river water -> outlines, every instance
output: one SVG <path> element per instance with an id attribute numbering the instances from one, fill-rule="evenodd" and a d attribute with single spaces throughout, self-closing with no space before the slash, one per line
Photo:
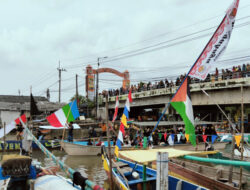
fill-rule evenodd
<path id="1" fill-rule="evenodd" d="M 88 178 L 88 179 L 105 188 L 106 189 L 108 189 L 108 178 L 106 173 L 103 168 L 101 157 L 102 156 L 71 156 L 67 155 L 64 151 L 57 150 L 53 150 L 52 152 L 56 157 L 62 161 L 67 165 L 73 169 L 80 172 L 83 176 Z M 51 166 L 55 166 L 55 164 L 51 158 L 47 158 L 42 151 L 36 150 L 32 153 L 33 160 L 40 162 L 42 166 L 46 168 Z M 59 170 L 58 174 L 65 176 L 65 175 L 66 174 Z M 13 152 L 10 152 L 6 154 L 13 154 Z M 20 152 L 15 152 L 16 155 Z M 1 157 L 2 153 L 0 153 Z"/>
<path id="2" fill-rule="evenodd" d="M 64 151 L 57 150 L 53 150 L 52 152 L 53 154 L 67 165 L 73 169 L 80 172 L 83 176 L 94 182 L 99 185 L 103 186 L 107 186 L 108 184 L 107 176 L 105 171 L 104 171 L 102 163 L 101 156 L 71 156 L 67 155 Z M 32 155 L 33 159 L 42 163 L 40 164 L 44 167 L 56 166 L 51 158 L 47 158 L 41 151 L 33 151 Z M 64 176 L 66 175 L 62 172 L 60 172 L 58 173 Z"/>

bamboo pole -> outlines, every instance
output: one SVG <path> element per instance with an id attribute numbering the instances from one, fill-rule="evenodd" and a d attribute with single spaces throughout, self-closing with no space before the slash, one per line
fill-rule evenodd
<path id="1" fill-rule="evenodd" d="M 113 190 L 113 182 L 112 167 L 112 162 L 111 153 L 110 138 L 109 122 L 108 113 L 108 97 L 106 93 L 106 106 L 105 104 L 106 108 L 106 123 L 107 127 L 106 127 L 108 142 L 108 146 L 109 162 L 109 167 L 110 179 L 109 177 L 110 181 L 109 179 L 110 186 L 110 190 Z"/>
<path id="2" fill-rule="evenodd" d="M 66 122 L 64 126 L 63 133 L 61 141 L 63 142 L 65 134 L 66 128 L 66 124 L 68 128 L 68 121 L 67 123 L 69 115 L 70 114 L 73 103 L 72 103 L 69 110 L 66 120 Z M 62 145 L 60 150 L 62 151 Z M 61 107 L 61 109 L 62 109 L 62 108 Z"/>
<path id="3" fill-rule="evenodd" d="M 5 151 L 5 143 L 6 139 L 5 141 L 6 128 L 6 123 L 4 121 L 3 125 L 4 129 L 4 134 L 3 138 L 4 142 L 3 147 L 3 154 Z"/>
<path id="4" fill-rule="evenodd" d="M 231 148 L 231 158 L 229 159 L 234 160 L 234 156 L 235 142 L 235 137 L 234 139 L 235 131 L 233 127 L 232 131 L 232 135 Z M 229 169 L 229 174 L 228 179 L 229 183 L 232 183 L 233 171 L 233 165 L 231 165 Z"/>
<path id="5" fill-rule="evenodd" d="M 241 85 L 241 161 L 243 160 L 243 156 L 244 144 L 244 112 L 243 97 L 243 85 Z M 240 175 L 239 188 L 240 190 L 242 189 L 241 185 L 242 187 L 242 171 L 243 169 L 241 165 L 240 170 Z"/>
<path id="6" fill-rule="evenodd" d="M 157 155 L 157 177 L 156 186 L 156 190 L 164 190 L 168 189 L 168 153 L 166 152 L 158 152 Z"/>

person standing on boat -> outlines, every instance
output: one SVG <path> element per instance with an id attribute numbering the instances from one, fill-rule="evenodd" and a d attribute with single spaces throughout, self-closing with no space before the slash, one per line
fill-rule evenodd
<path id="1" fill-rule="evenodd" d="M 73 130 L 74 130 L 73 126 L 73 122 L 71 122 L 69 123 L 68 134 L 68 140 L 69 142 L 73 142 Z"/>
<path id="2" fill-rule="evenodd" d="M 17 132 L 16 138 L 19 142 L 19 140 L 22 140 L 23 128 L 21 124 L 18 124 L 17 126 L 17 130 L 16 128 Z"/>
<path id="3" fill-rule="evenodd" d="M 102 122 L 101 126 L 102 130 L 102 136 L 106 136 L 106 126 L 105 122 Z"/>

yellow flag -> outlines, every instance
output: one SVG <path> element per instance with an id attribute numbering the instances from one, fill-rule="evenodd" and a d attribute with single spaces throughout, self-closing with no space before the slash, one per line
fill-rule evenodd
<path id="1" fill-rule="evenodd" d="M 240 135 L 235 135 L 235 140 L 238 147 L 239 147 L 242 136 Z"/>
<path id="2" fill-rule="evenodd" d="M 185 138 L 187 139 L 187 142 L 189 142 L 189 134 L 185 134 Z"/>
<path id="3" fill-rule="evenodd" d="M 121 119 L 121 123 L 127 128 L 128 128 L 127 121 L 127 119 L 125 115 L 123 114 Z"/>
<path id="4" fill-rule="evenodd" d="M 117 157 L 119 156 L 119 150 L 118 146 L 115 146 L 115 148 L 114 152 Z"/>
<path id="5" fill-rule="evenodd" d="M 103 162 L 103 166 L 105 170 L 105 171 L 109 171 L 109 167 L 107 162 L 103 155 L 102 156 Z"/>

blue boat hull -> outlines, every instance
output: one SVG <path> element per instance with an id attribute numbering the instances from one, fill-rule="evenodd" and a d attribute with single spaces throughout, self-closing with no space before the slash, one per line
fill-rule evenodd
<path id="1" fill-rule="evenodd" d="M 113 164 L 112 172 L 113 176 L 113 179 L 119 189 L 124 190 L 130 189 L 133 190 L 142 189 L 143 185 L 143 183 L 146 183 L 146 189 L 151 190 L 156 190 L 156 183 L 157 171 L 153 169 L 149 168 L 146 168 L 146 181 L 143 180 L 143 166 L 139 164 L 122 159 L 119 158 L 119 160 L 117 163 L 124 163 L 126 168 L 131 169 L 121 174 L 121 169 L 116 169 L 120 166 L 117 164 L 116 168 Z M 180 187 L 179 190 L 196 190 L 198 189 L 203 190 L 207 190 L 204 188 L 199 186 L 180 179 L 176 178 L 172 176 L 168 176 L 168 186 L 169 190 L 176 190 L 178 185 Z M 109 177 L 109 161 L 105 148 L 103 148 L 102 153 L 102 157 L 104 168 L 108 175 Z M 136 180 L 134 179 L 132 175 L 132 171 L 138 172 L 139 176 Z"/>
<path id="2" fill-rule="evenodd" d="M 4 149 L 8 151 L 16 151 L 20 150 L 20 147 L 22 147 L 22 141 L 10 140 L 5 142 L 5 147 L 3 142 L 0 143 L 0 151 L 4 151 L 2 150 Z M 59 141 L 53 140 L 42 140 L 40 141 L 47 149 L 56 148 L 60 147 L 60 145 Z M 39 149 L 39 147 L 35 144 L 37 143 L 32 142 L 32 148 L 35 149 Z"/>

